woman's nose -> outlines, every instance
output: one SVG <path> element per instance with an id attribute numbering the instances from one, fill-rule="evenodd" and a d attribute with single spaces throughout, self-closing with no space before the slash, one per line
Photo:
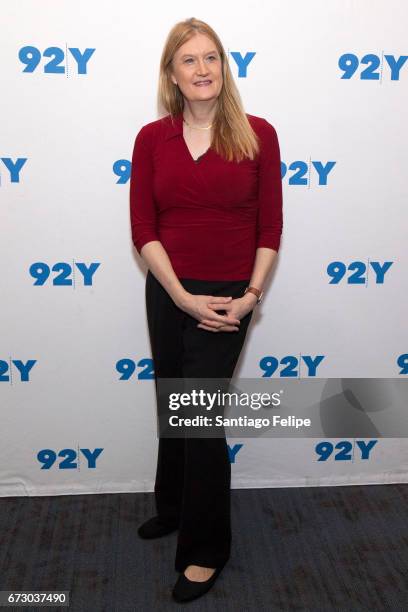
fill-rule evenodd
<path id="1" fill-rule="evenodd" d="M 198 73 L 201 75 L 206 75 L 208 71 L 204 61 L 201 59 L 200 58 L 198 65 Z"/>

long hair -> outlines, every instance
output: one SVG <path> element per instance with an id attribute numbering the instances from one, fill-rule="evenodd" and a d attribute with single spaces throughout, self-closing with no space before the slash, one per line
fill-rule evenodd
<path id="1" fill-rule="evenodd" d="M 245 113 L 239 92 L 235 84 L 222 43 L 215 31 L 206 23 L 193 17 L 174 25 L 167 37 L 161 57 L 158 90 L 158 105 L 163 108 L 172 118 L 183 111 L 184 99 L 178 85 L 174 85 L 171 79 L 171 66 L 174 55 L 181 46 L 199 32 L 210 38 L 214 43 L 221 58 L 222 66 L 223 85 L 217 100 L 217 108 L 214 120 L 211 148 L 228 161 L 240 161 L 245 158 L 253 159 L 259 151 L 259 138 L 252 128 Z"/>

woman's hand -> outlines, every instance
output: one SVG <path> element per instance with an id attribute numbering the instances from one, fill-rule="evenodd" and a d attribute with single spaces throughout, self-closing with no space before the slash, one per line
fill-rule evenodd
<path id="1" fill-rule="evenodd" d="M 240 319 L 235 314 L 231 316 L 232 303 L 236 301 L 230 297 L 226 297 L 188 294 L 179 306 L 182 310 L 200 322 L 199 328 L 203 322 L 213 331 L 238 331 L 240 323 Z M 225 312 L 225 314 L 218 314 L 218 310 Z"/>
<path id="2" fill-rule="evenodd" d="M 231 300 L 228 305 L 228 310 L 224 304 L 223 309 L 228 311 L 230 317 L 239 321 L 251 311 L 252 311 L 257 302 L 257 298 L 251 293 L 247 293 L 240 298 L 232 299 Z M 197 327 L 214 332 L 225 331 L 229 332 L 233 331 L 237 331 L 240 329 L 236 325 L 226 322 L 223 324 L 218 322 L 214 322 L 209 318 L 203 318 Z M 217 301 L 221 298 L 211 298 L 207 305 L 210 310 L 217 310 L 221 307 Z"/>

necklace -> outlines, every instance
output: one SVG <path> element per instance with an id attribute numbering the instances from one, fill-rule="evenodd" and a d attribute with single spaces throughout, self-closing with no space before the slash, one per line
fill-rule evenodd
<path id="1" fill-rule="evenodd" d="M 188 123 L 183 116 L 183 120 L 186 125 L 193 129 L 197 129 L 206 130 L 210 129 L 213 125 L 213 123 L 212 122 L 209 126 L 203 127 L 193 126 Z"/>

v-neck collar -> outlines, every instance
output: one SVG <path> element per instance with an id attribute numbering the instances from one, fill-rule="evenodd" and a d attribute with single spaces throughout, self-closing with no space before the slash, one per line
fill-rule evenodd
<path id="1" fill-rule="evenodd" d="M 210 150 L 210 147 L 202 154 L 197 158 L 195 159 L 192 155 L 189 149 L 186 141 L 184 137 L 183 128 L 183 112 L 181 112 L 172 118 L 170 114 L 166 117 L 167 123 L 165 138 L 167 140 L 176 136 L 181 136 L 183 146 L 191 161 L 196 165 L 205 157 L 206 157 Z"/>
<path id="2" fill-rule="evenodd" d="M 164 119 L 166 123 L 166 128 L 165 139 L 167 140 L 175 136 L 179 135 L 183 135 L 183 114 L 181 111 L 180 113 L 171 117 L 171 115 L 167 115 Z"/>

